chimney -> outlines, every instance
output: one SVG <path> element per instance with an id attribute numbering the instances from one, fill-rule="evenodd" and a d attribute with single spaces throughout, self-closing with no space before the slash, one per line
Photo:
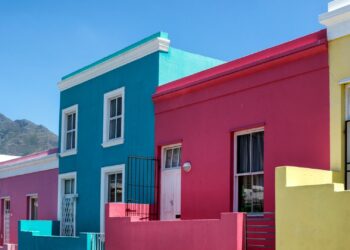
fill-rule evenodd
<path id="1" fill-rule="evenodd" d="M 320 15 L 319 18 L 320 23 L 326 26 L 328 36 L 328 40 L 333 40 L 350 34 L 350 0 L 334 0 L 328 4 L 328 12 Z"/>

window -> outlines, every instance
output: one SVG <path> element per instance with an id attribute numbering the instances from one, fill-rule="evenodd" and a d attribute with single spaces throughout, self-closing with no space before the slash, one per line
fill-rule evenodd
<path id="1" fill-rule="evenodd" d="M 61 156 L 66 156 L 74 154 L 76 154 L 77 142 L 77 124 L 78 118 L 77 120 L 78 112 L 78 107 L 79 106 L 75 105 L 73 106 L 63 110 L 62 113 L 61 135 Z"/>
<path id="2" fill-rule="evenodd" d="M 123 185 L 122 180 L 122 173 L 111 173 L 113 174 L 108 174 L 108 202 L 122 202 Z"/>
<path id="3" fill-rule="evenodd" d="M 64 195 L 73 194 L 75 194 L 75 179 L 73 178 L 71 179 L 65 179 L 64 182 Z"/>
<path id="4" fill-rule="evenodd" d="M 181 146 L 178 146 L 174 147 L 165 149 L 165 162 L 164 167 L 165 169 L 178 168 L 181 166 Z"/>
<path id="5" fill-rule="evenodd" d="M 237 194 L 236 205 L 237 210 L 240 212 L 259 213 L 264 211 L 264 131 L 255 130 L 254 132 L 242 133 L 235 134 L 235 157 L 235 161 L 236 165 L 235 172 L 236 194 Z"/>
<path id="6" fill-rule="evenodd" d="M 104 121 L 103 142 L 102 146 L 107 147 L 122 144 L 124 139 L 124 87 L 116 90 L 109 92 L 104 95 Z"/>
<path id="7" fill-rule="evenodd" d="M 30 195 L 32 196 L 28 196 L 28 212 L 28 216 L 27 216 L 29 220 L 37 220 L 38 218 L 38 209 L 39 205 L 38 203 L 38 199 L 37 195 Z"/>

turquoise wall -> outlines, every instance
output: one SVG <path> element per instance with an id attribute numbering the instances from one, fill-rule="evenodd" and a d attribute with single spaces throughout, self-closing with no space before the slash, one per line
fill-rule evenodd
<path id="1" fill-rule="evenodd" d="M 77 215 L 76 220 L 77 232 L 100 232 L 100 175 L 102 167 L 120 164 L 127 164 L 127 157 L 131 155 L 148 156 L 154 156 L 154 110 L 151 96 L 155 91 L 157 86 L 164 83 L 199 71 L 221 63 L 220 61 L 171 48 L 169 52 L 157 52 L 147 56 L 71 88 L 60 93 L 60 110 L 78 103 L 78 133 L 77 154 L 59 159 L 59 173 L 77 172 L 77 191 L 78 195 L 76 211 Z M 101 147 L 103 137 L 103 103 L 104 94 L 120 87 L 125 87 L 125 105 L 124 144 L 106 148 Z"/>
<path id="2" fill-rule="evenodd" d="M 91 241 L 94 236 L 93 234 L 82 234 L 78 237 L 61 237 L 57 236 L 59 229 L 59 223 L 56 221 L 19 221 L 18 232 L 18 250 L 84 250 L 93 250 L 91 246 L 92 246 Z"/>

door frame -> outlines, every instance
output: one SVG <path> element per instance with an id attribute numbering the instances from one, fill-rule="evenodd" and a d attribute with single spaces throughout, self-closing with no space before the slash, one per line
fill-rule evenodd
<path id="1" fill-rule="evenodd" d="M 57 218 L 60 222 L 60 234 L 61 236 L 62 220 L 62 200 L 64 193 L 64 181 L 68 179 L 74 179 L 74 187 L 75 195 L 78 196 L 77 193 L 77 172 L 68 172 L 70 173 L 59 174 L 58 179 L 58 201 Z M 74 204 L 74 232 L 73 234 L 75 237 L 76 233 L 76 201 Z"/>
<path id="2" fill-rule="evenodd" d="M 162 219 L 162 201 L 163 183 L 164 185 L 163 176 L 163 171 L 165 164 L 166 158 L 165 151 L 168 149 L 180 147 L 181 149 L 181 154 L 182 154 L 183 150 L 182 149 L 182 143 L 173 143 L 175 144 L 170 144 L 162 146 L 161 147 L 161 157 L 160 176 L 160 196 L 159 213 L 159 217 L 161 221 Z M 180 156 L 180 165 L 180 207 L 180 215 L 181 213 L 181 202 L 182 194 L 181 196 L 182 188 L 181 183 L 182 177 L 181 175 L 182 155 Z M 170 170 L 165 170 L 168 171 L 172 171 Z"/>
<path id="3" fill-rule="evenodd" d="M 108 195 L 108 175 L 114 173 L 122 173 L 122 184 L 123 188 L 122 193 L 122 202 L 115 202 L 118 203 L 125 203 L 125 187 L 126 189 L 125 177 L 126 173 L 125 172 L 125 164 L 122 164 L 118 165 L 108 166 L 101 168 L 100 200 L 100 232 L 103 233 L 105 232 L 105 204 L 107 203 Z"/>

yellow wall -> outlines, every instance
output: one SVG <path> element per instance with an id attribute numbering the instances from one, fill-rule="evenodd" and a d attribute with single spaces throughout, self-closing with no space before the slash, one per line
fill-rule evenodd
<path id="1" fill-rule="evenodd" d="M 277 250 L 346 250 L 350 249 L 350 191 L 344 191 L 344 184 L 332 183 L 333 172 L 329 171 L 292 167 L 280 167 L 276 169 L 276 242 Z"/>
<path id="2" fill-rule="evenodd" d="M 338 82 L 343 79 L 350 77 L 350 35 L 330 41 L 329 44 L 329 56 L 330 78 L 330 159 L 331 169 L 336 172 L 334 175 L 334 180 L 338 182 L 343 182 L 344 178 L 344 170 L 345 152 L 344 148 L 345 142 L 344 138 L 345 110 L 345 89 L 344 85 L 339 85 Z"/>

